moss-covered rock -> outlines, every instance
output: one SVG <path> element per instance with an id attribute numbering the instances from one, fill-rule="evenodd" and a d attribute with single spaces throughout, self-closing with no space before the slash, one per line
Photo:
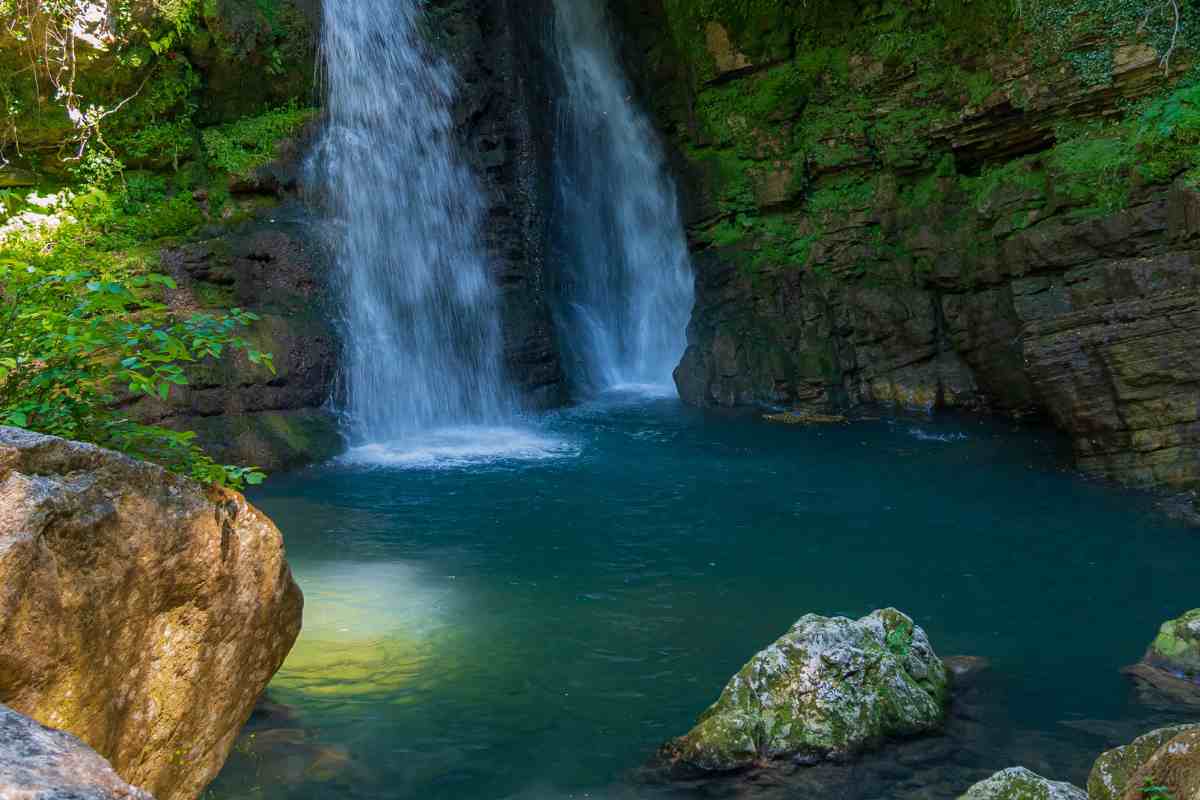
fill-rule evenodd
<path id="1" fill-rule="evenodd" d="M 1200 609 L 1194 609 L 1177 618 L 1166 622 L 1162 625 L 1158 634 L 1147 650 L 1144 661 L 1150 665 L 1189 678 L 1200 678 Z"/>
<path id="2" fill-rule="evenodd" d="M 703 771 L 731 771 L 789 756 L 805 760 L 844 756 L 880 743 L 887 738 L 910 736 L 938 729 L 944 718 L 950 693 L 947 669 L 935 654 L 924 631 L 907 616 L 894 609 L 882 609 L 856 621 L 843 617 L 829 618 L 811 614 L 800 619 L 783 637 L 756 655 L 730 680 L 717 702 L 705 712 L 690 733 L 665 745 L 659 756 L 672 766 Z"/>
<path id="3" fill-rule="evenodd" d="M 1087 786 L 1089 800 L 1121 800 L 1130 788 L 1140 789 L 1142 784 L 1134 780 L 1141 770 L 1161 748 L 1182 734 L 1190 732 L 1200 732 L 1200 724 L 1187 724 L 1168 727 L 1149 732 L 1139 737 L 1129 744 L 1106 751 L 1096 760 L 1090 773 Z M 1176 795 L 1182 799 L 1191 795 Z"/>
<path id="4" fill-rule="evenodd" d="M 0 164 L 9 159 L 50 174 L 103 171 L 106 159 L 116 159 L 128 165 L 174 169 L 197 153 L 199 129 L 291 103 L 302 106 L 312 104 L 316 44 L 312 2 L 304 0 L 75 0 L 58 4 L 19 2 L 0 3 Z M 247 74 L 261 75 L 263 80 L 245 80 Z"/>
<path id="5" fill-rule="evenodd" d="M 1180 800 L 1192 800 L 1200 796 L 1200 729 L 1194 728 L 1178 734 L 1165 743 L 1132 775 L 1120 800 L 1143 800 L 1156 794 Z"/>
<path id="6" fill-rule="evenodd" d="M 1003 770 L 971 787 L 959 800 L 1088 800 L 1088 794 L 1081 789 L 1068 783 L 1050 781 L 1023 767 L 1014 767 Z"/>

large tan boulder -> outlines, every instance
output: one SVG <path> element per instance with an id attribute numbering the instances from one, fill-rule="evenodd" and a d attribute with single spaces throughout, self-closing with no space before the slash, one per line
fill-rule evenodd
<path id="1" fill-rule="evenodd" d="M 148 791 L 161 800 L 190 800 L 198 795 L 220 769 L 256 701 L 290 649 L 300 630 L 303 599 L 286 562 L 280 533 L 270 520 L 235 492 L 208 488 L 159 468 L 99 448 L 9 428 L 0 428 L 0 643 L 0 701 L 46 725 L 72 733 L 106 758 L 123 779 Z"/>

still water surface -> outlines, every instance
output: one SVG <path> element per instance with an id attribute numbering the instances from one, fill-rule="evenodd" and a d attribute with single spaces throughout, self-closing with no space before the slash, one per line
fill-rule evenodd
<path id="1" fill-rule="evenodd" d="M 673 399 L 620 394 L 514 428 L 442 432 L 398 448 L 360 448 L 338 463 L 274 479 L 251 498 L 278 522 L 306 601 L 304 633 L 269 694 L 291 710 L 256 720 L 210 794 L 216 798 L 792 797 L 955 797 L 970 781 L 1019 762 L 1057 779 L 1084 780 L 1094 754 L 1152 726 L 1190 718 L 1187 709 L 1152 707 L 1139 700 L 1117 670 L 1138 658 L 1160 622 L 1194 606 L 1200 536 L 1157 515 L 1150 497 L 1089 482 L 1067 470 L 1062 440 L 1050 432 L 967 418 L 888 417 L 840 427 L 793 427 L 687 409 Z M 806 612 L 858 616 L 888 604 L 903 609 L 925 627 L 939 653 L 985 656 L 992 669 L 959 701 L 950 736 L 893 749 L 885 759 L 682 787 L 647 784 L 638 770 L 663 740 L 684 732 L 742 664 Z"/>

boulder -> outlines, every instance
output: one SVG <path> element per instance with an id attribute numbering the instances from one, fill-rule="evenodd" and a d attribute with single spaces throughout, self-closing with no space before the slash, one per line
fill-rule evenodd
<path id="1" fill-rule="evenodd" d="M 290 649 L 300 629 L 303 599 L 285 559 L 281 536 L 271 521 L 235 492 L 203 486 L 157 467 L 100 448 L 10 428 L 0 428 L 0 642 L 0 701 L 38 721 L 73 734 L 110 761 L 117 774 L 164 800 L 192 800 L 219 771 L 256 701 Z"/>
<path id="2" fill-rule="evenodd" d="M 1163 623 L 1156 638 L 1150 644 L 1140 662 L 1122 671 L 1133 680 L 1143 701 L 1154 705 L 1175 704 L 1200 705 L 1200 608 Z"/>
<path id="3" fill-rule="evenodd" d="M 1147 800 L 1156 794 L 1178 800 L 1195 800 L 1200 797 L 1200 729 L 1194 728 L 1178 734 L 1162 745 L 1150 757 L 1131 777 L 1121 796 L 1121 800 Z M 1149 787 L 1161 787 L 1155 791 Z"/>
<path id="4" fill-rule="evenodd" d="M 1023 767 L 1013 767 L 1001 771 L 987 779 L 976 784 L 960 797 L 960 800 L 1088 800 L 1088 794 L 1081 789 L 1068 783 L 1050 781 Z"/>
<path id="5" fill-rule="evenodd" d="M 0 704 L 0 796 L 6 800 L 153 800 L 151 795 L 125 782 L 113 770 L 111 765 L 77 738 L 65 732 L 46 727 Z"/>
<path id="6" fill-rule="evenodd" d="M 688 734 L 665 745 L 659 758 L 671 767 L 703 771 L 732 771 L 786 757 L 802 762 L 846 756 L 892 737 L 906 737 L 939 729 L 945 716 L 949 698 L 949 673 L 932 648 L 924 631 L 903 613 L 891 608 L 876 611 L 856 621 L 843 617 L 804 616 L 779 640 L 753 657 L 729 682 L 720 696 Z"/>
<path id="7" fill-rule="evenodd" d="M 1147 649 L 1143 662 L 1153 667 L 1173 673 L 1178 677 L 1196 679 L 1200 678 L 1200 608 L 1190 611 L 1175 619 L 1166 622 L 1161 626 L 1157 636 Z"/>
<path id="8" fill-rule="evenodd" d="M 1160 781 L 1160 776 L 1148 774 L 1156 767 L 1174 767 L 1175 754 L 1169 753 L 1159 756 L 1175 740 L 1186 735 L 1189 754 L 1196 735 L 1200 735 L 1200 724 L 1186 724 L 1167 727 L 1144 734 L 1129 744 L 1105 752 L 1095 762 L 1089 776 L 1087 787 L 1089 800 L 1117 800 L 1129 796 L 1142 800 L 1141 790 L 1145 783 L 1145 777 Z M 1192 795 L 1176 793 L 1174 797 L 1184 800 L 1200 796 L 1198 792 Z M 1200 766 L 1192 754 L 1191 759 L 1196 766 Z M 1152 765 L 1150 770 L 1146 770 L 1147 764 Z"/>

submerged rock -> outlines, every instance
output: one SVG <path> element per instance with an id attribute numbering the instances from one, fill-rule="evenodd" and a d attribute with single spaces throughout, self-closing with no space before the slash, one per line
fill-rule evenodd
<path id="1" fill-rule="evenodd" d="M 1013 767 L 1001 771 L 987 779 L 976 784 L 961 796 L 960 800 L 1088 800 L 1088 794 L 1081 789 L 1069 783 L 1051 781 L 1023 767 Z"/>
<path id="2" fill-rule="evenodd" d="M 1168 758 L 1155 758 L 1159 753 L 1177 738 L 1188 735 L 1189 751 L 1194 744 L 1196 735 L 1200 735 L 1200 724 L 1187 724 L 1167 727 L 1144 734 L 1129 744 L 1105 752 L 1095 762 L 1089 776 L 1087 787 L 1089 800 L 1118 800 L 1132 795 L 1136 800 L 1141 800 L 1145 776 L 1158 781 L 1158 776 L 1147 775 L 1146 765 L 1151 764 L 1166 766 L 1174 757 L 1170 753 Z M 1200 797 L 1200 784 L 1193 784 L 1194 794 L 1174 794 L 1180 800 L 1189 800 L 1194 797 Z M 1193 754 L 1191 758 L 1194 767 L 1200 767 Z"/>
<path id="3" fill-rule="evenodd" d="M 821 414 L 807 411 L 795 411 L 769 414 L 762 415 L 765 421 L 783 424 L 796 425 L 841 424 L 849 423 L 849 419 L 842 415 Z"/>
<path id="4" fill-rule="evenodd" d="M 9 800 L 153 800 L 151 795 L 127 783 L 118 776 L 109 763 L 74 736 L 42 725 L 0 704 L 0 797 Z"/>
<path id="5" fill-rule="evenodd" d="M 159 468 L 99 448 L 9 428 L 0 428 L 0 642 L 0 701 L 33 718 L 76 735 L 110 761 L 120 776 L 166 800 L 194 799 L 219 770 L 256 701 L 290 649 L 300 629 L 303 598 L 292 578 L 278 529 L 238 493 L 203 486 Z"/>
<path id="6" fill-rule="evenodd" d="M 1200 680 L 1182 677 L 1176 674 L 1143 663 L 1139 663 L 1122 669 L 1122 673 L 1134 683 L 1137 699 L 1148 706 L 1167 709 L 1175 708 L 1180 705 L 1200 706 Z"/>
<path id="7" fill-rule="evenodd" d="M 731 771 L 785 757 L 805 761 L 844 756 L 876 744 L 889 737 L 911 736 L 940 728 L 950 699 L 948 670 L 933 652 L 925 632 L 901 611 L 884 608 L 856 621 L 843 617 L 829 618 L 811 614 L 802 618 L 779 640 L 753 657 L 729 682 L 720 696 L 688 734 L 665 745 L 659 755 L 664 762 L 675 767 L 705 771 Z"/>
<path id="8" fill-rule="evenodd" d="M 943 663 L 950 674 L 956 686 L 970 684 L 992 668 L 990 661 L 985 657 L 961 655 L 943 658 Z"/>

